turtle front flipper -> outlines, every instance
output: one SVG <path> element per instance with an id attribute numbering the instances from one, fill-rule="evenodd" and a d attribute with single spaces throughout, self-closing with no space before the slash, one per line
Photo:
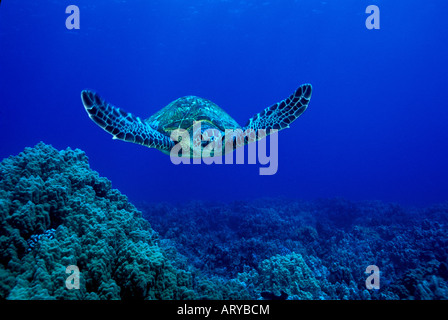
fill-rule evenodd
<path id="1" fill-rule="evenodd" d="M 81 91 L 81 98 L 84 106 L 89 116 L 96 124 L 109 133 L 113 135 L 113 139 L 118 139 L 146 146 L 150 148 L 155 148 L 168 153 L 174 145 L 174 142 L 168 137 L 153 129 L 139 118 L 112 105 L 104 101 L 99 95 L 92 91 L 86 90 Z"/>
<path id="2" fill-rule="evenodd" d="M 269 135 L 272 129 L 281 130 L 289 127 L 289 125 L 299 117 L 306 109 L 310 101 L 312 92 L 312 88 L 311 84 L 304 84 L 297 89 L 290 97 L 267 108 L 250 119 L 243 130 L 251 129 L 255 131 L 262 129 L 266 130 L 266 135 Z"/>

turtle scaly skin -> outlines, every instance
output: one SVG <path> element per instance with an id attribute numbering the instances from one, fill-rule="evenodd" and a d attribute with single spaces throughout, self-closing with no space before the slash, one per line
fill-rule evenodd
<path id="1" fill-rule="evenodd" d="M 174 101 L 145 120 L 139 118 L 108 103 L 93 91 L 83 90 L 81 94 L 81 99 L 90 118 L 99 126 L 112 135 L 114 139 L 118 139 L 158 149 L 168 155 L 176 143 L 170 137 L 180 129 L 189 134 L 190 141 L 177 141 L 191 148 L 188 157 L 201 157 L 204 150 L 210 142 L 219 139 L 224 141 L 226 133 L 244 132 L 243 139 L 232 136 L 230 151 L 270 134 L 275 130 L 281 130 L 286 128 L 302 114 L 307 108 L 311 98 L 312 88 L 311 84 L 303 84 L 290 97 L 271 106 L 253 116 L 243 128 L 221 108 L 209 100 L 193 96 L 182 97 Z M 222 142 L 223 154 L 229 151 Z M 200 147 L 200 152 L 196 152 L 195 145 Z M 265 134 L 258 134 L 262 129 Z"/>
<path id="2" fill-rule="evenodd" d="M 111 105 L 103 100 L 95 92 L 84 90 L 82 93 L 82 99 L 84 106 L 90 117 L 95 123 L 106 131 L 113 135 L 113 139 L 118 139 L 146 146 L 150 148 L 155 148 L 168 153 L 175 144 L 169 137 L 155 130 L 150 127 L 138 117 Z"/>
<path id="3" fill-rule="evenodd" d="M 244 130 L 248 129 L 252 129 L 256 131 L 260 129 L 270 130 L 274 129 L 281 130 L 289 127 L 289 125 L 299 117 L 306 109 L 311 99 L 312 85 L 306 84 L 299 87 L 290 97 L 267 108 L 260 113 L 257 114 L 250 119 L 244 128 Z"/>

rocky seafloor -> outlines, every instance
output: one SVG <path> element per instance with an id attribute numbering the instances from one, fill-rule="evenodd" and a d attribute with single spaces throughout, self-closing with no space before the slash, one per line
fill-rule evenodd
<path id="1" fill-rule="evenodd" d="M 27 148 L 20 154 L 3 160 L 0 164 L 0 299 L 260 299 L 264 298 L 285 299 L 448 299 L 448 203 L 422 208 L 411 208 L 384 202 L 354 202 L 342 199 L 325 199 L 310 201 L 283 199 L 263 199 L 225 203 L 201 201 L 190 201 L 186 203 L 130 203 L 125 195 L 112 188 L 111 182 L 91 169 L 84 151 L 69 149 L 59 151 L 42 142 L 32 148 Z M 366 269 L 370 264 L 379 268 L 378 289 L 366 289 Z M 78 268 L 77 283 L 73 279 L 70 266 Z"/>

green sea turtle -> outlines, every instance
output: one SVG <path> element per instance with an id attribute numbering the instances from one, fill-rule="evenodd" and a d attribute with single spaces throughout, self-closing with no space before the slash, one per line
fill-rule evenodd
<path id="1" fill-rule="evenodd" d="M 220 142 L 218 149 L 224 154 L 244 145 L 262 138 L 278 130 L 285 129 L 305 111 L 311 98 L 312 88 L 311 84 L 303 84 L 291 96 L 267 108 L 250 119 L 243 128 L 230 116 L 214 103 L 208 100 L 194 96 L 181 97 L 168 105 L 145 120 L 131 114 L 108 103 L 93 91 L 83 90 L 81 96 L 85 109 L 92 120 L 107 132 L 113 135 L 113 139 L 118 139 L 158 149 L 168 155 L 179 142 L 182 146 L 182 150 L 188 150 L 181 156 L 193 158 L 204 156 L 204 149 L 212 143 Z M 215 150 L 205 156 L 219 155 Z"/>

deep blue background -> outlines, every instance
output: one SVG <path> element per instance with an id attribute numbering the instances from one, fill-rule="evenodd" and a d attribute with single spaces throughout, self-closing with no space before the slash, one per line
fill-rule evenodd
<path id="1" fill-rule="evenodd" d="M 73 0 L 69 1 L 6 1 L 0 4 L 0 159 L 19 152 L 43 140 L 61 150 L 69 147 L 83 149 L 89 157 L 92 168 L 111 180 L 114 186 L 134 200 L 234 199 L 284 195 L 290 197 L 309 199 L 339 196 L 354 200 L 377 199 L 418 205 L 448 200 L 447 138 L 448 30 L 446 24 L 447 1 L 366 1 L 362 0 L 324 1 L 299 0 L 255 1 L 218 0 L 102 1 Z M 305 82 L 313 83 L 314 91 L 309 108 L 291 128 L 279 134 L 279 170 L 275 176 L 258 176 L 259 165 L 173 165 L 167 156 L 156 150 L 114 140 L 87 117 L 80 100 L 80 90 L 87 88 L 96 90 L 111 103 L 144 118 L 181 96 L 191 94 L 211 99 L 243 125 L 254 114 L 291 94 L 296 87 Z M 365 9 L 372 3 L 381 8 L 381 29 L 369 31 L 365 26 Z M 81 9 L 81 30 L 67 30 L 65 8 L 72 3 Z"/>

